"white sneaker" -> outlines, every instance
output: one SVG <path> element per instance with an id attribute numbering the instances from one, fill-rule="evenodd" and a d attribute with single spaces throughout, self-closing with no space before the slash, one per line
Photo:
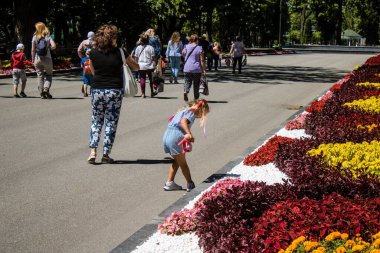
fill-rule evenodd
<path id="1" fill-rule="evenodd" d="M 182 190 L 182 187 L 178 185 L 173 181 L 169 181 L 171 182 L 166 182 L 163 188 L 164 188 L 165 191 L 180 190 Z"/>

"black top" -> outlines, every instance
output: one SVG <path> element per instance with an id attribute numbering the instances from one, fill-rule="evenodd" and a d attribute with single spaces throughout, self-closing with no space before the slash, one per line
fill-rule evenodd
<path id="1" fill-rule="evenodd" d="M 123 88 L 123 80 L 122 59 L 119 48 L 115 48 L 108 53 L 104 53 L 96 49 L 91 50 L 90 55 L 90 59 L 92 62 L 95 71 L 94 80 L 91 88 Z M 128 57 L 128 53 L 124 50 L 125 59 Z"/>
<path id="2" fill-rule="evenodd" d="M 208 52 L 209 48 L 209 41 L 201 38 L 200 40 L 199 38 L 198 45 L 202 47 L 205 57 L 206 56 Z"/>

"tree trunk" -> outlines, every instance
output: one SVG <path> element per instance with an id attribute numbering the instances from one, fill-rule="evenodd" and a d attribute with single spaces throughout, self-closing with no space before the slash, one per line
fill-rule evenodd
<path id="1" fill-rule="evenodd" d="M 305 28 L 304 30 L 306 19 L 306 6 L 303 6 L 302 12 L 301 15 L 301 20 L 300 33 L 301 31 L 300 36 L 300 43 L 303 44 L 304 42 L 304 32 Z"/>
<path id="2" fill-rule="evenodd" d="M 44 22 L 44 7 L 47 8 L 47 3 L 44 1 L 40 1 L 38 5 L 34 4 L 34 1 L 24 0 L 13 0 L 14 18 L 15 30 L 15 34 L 16 38 L 19 43 L 23 43 L 25 47 L 25 54 L 29 57 L 31 56 L 30 52 L 31 46 L 31 42 L 33 34 L 35 30 L 34 25 L 36 22 L 40 21 Z"/>
<path id="3" fill-rule="evenodd" d="M 337 45 L 341 45 L 342 44 L 341 37 L 342 30 L 343 16 L 343 10 L 342 12 L 343 6 L 343 0 L 338 0 L 338 6 L 339 4 L 338 11 L 338 18 L 336 26 L 336 43 Z"/>
<path id="4" fill-rule="evenodd" d="M 212 17 L 213 9 L 208 9 L 207 12 L 206 27 L 206 31 L 208 35 L 208 40 L 211 41 L 212 39 Z"/>

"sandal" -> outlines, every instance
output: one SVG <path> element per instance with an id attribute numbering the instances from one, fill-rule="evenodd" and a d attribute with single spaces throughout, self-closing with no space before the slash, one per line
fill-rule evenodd
<path id="1" fill-rule="evenodd" d="M 90 154 L 89 158 L 88 159 L 88 163 L 90 164 L 94 164 L 96 159 L 96 152 L 92 151 Z"/>

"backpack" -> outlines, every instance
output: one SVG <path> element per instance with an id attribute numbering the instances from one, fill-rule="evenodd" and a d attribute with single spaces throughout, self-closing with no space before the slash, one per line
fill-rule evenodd
<path id="1" fill-rule="evenodd" d="M 36 46 L 36 54 L 39 56 L 46 56 L 48 51 L 48 47 L 47 40 L 44 38 L 46 37 L 42 37 L 41 39 L 37 41 Z"/>
<path id="2" fill-rule="evenodd" d="M 156 57 L 159 58 L 161 57 L 161 49 L 159 39 L 156 37 L 150 37 L 149 40 L 149 44 L 154 48 L 155 54 Z"/>
<path id="3" fill-rule="evenodd" d="M 88 59 L 83 63 L 84 69 L 84 74 L 92 74 L 90 64 L 90 59 Z"/>

